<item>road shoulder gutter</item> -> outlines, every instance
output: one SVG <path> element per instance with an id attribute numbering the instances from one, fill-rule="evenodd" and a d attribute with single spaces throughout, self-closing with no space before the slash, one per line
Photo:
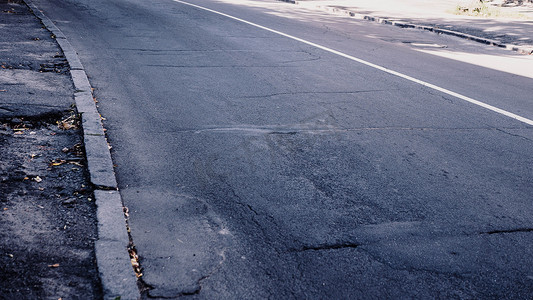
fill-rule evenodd
<path id="1" fill-rule="evenodd" d="M 69 64 L 71 75 L 75 90 L 74 98 L 78 112 L 81 116 L 86 155 L 91 182 L 95 188 L 94 192 L 97 208 L 98 232 L 98 239 L 95 244 L 97 265 L 105 299 L 140 299 L 140 294 L 135 273 L 131 264 L 128 249 L 130 242 L 121 197 L 119 193 L 111 156 L 98 110 L 93 99 L 92 90 L 88 78 L 76 52 L 65 36 L 49 18 L 43 14 L 31 0 L 23 0 L 34 14 L 55 37 Z"/>

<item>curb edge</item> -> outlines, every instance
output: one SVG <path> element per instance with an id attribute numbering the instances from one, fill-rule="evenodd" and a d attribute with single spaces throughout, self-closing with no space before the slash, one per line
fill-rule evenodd
<path id="1" fill-rule="evenodd" d="M 93 100 L 92 90 L 88 78 L 76 52 L 65 36 L 45 14 L 30 0 L 23 0 L 33 13 L 54 36 L 66 59 L 69 64 L 71 76 L 75 91 L 73 95 L 78 112 L 81 116 L 84 143 L 86 151 L 86 155 L 91 182 L 95 188 L 94 192 L 97 208 L 98 232 L 98 239 L 95 243 L 96 260 L 103 291 L 104 299 L 140 299 L 140 292 L 137 285 L 137 279 L 131 264 L 128 251 L 129 239 L 126 221 L 123 210 L 123 203 L 119 192 L 112 161 L 111 156 L 101 121 L 101 117 Z"/>

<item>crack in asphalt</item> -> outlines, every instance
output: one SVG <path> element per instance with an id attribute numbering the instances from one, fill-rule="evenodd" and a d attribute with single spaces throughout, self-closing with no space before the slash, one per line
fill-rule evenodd
<path id="1" fill-rule="evenodd" d="M 346 95 L 352 94 L 367 93 L 378 92 L 382 92 L 396 90 L 398 89 L 379 89 L 377 90 L 359 90 L 355 91 L 333 92 L 291 92 L 275 93 L 266 95 L 248 96 L 239 97 L 236 99 L 245 99 L 262 98 L 266 98 L 278 96 L 293 95 L 319 94 L 348 94 Z"/>
<path id="2" fill-rule="evenodd" d="M 450 104 L 455 104 L 455 103 L 454 99 L 451 98 L 444 94 L 440 93 L 437 92 L 431 89 L 429 89 L 425 87 L 420 87 L 420 90 L 422 90 L 433 96 L 438 97 L 439 97 L 446 102 Z"/>
<path id="3" fill-rule="evenodd" d="M 157 52 L 155 53 L 164 52 L 170 52 L 185 53 L 189 52 L 194 53 L 203 53 L 203 52 L 207 53 L 220 52 L 230 52 L 259 53 L 303 53 L 311 55 L 316 57 L 316 55 L 310 53 L 310 52 L 302 50 L 272 50 L 268 49 L 264 50 L 246 49 L 158 49 L 136 48 L 109 48 L 112 50 L 128 51 L 149 52 Z"/>
<path id="4" fill-rule="evenodd" d="M 267 231 L 265 230 L 264 226 L 257 218 L 258 216 L 262 216 L 249 204 L 245 203 L 244 202 L 241 197 L 237 195 L 236 191 L 227 183 L 223 182 L 226 186 L 232 195 L 232 199 L 234 199 L 236 204 L 240 205 L 244 210 L 252 213 L 251 221 L 254 223 L 256 228 L 260 231 L 262 235 L 266 240 L 268 236 L 269 236 Z M 268 219 L 274 224 L 275 224 L 274 220 L 273 220 L 272 216 L 264 215 Z M 274 250 L 279 253 L 275 248 L 274 246 Z"/>
<path id="5" fill-rule="evenodd" d="M 289 252 L 294 252 L 315 251 L 331 250 L 348 249 L 353 249 L 357 248 L 362 245 L 355 243 L 346 242 L 342 243 L 327 244 L 311 245 L 306 245 L 300 248 L 296 248 L 289 249 Z"/>
<path id="6" fill-rule="evenodd" d="M 279 131 L 271 131 L 273 132 L 269 132 L 268 134 L 275 135 L 295 135 L 299 133 L 296 131 L 285 131 L 287 132 Z"/>
<path id="7" fill-rule="evenodd" d="M 56 105 L 42 104 L 26 103 L 22 104 L 20 103 L 16 103 L 4 102 L 1 104 L 5 105 L 22 106 L 31 106 L 44 107 L 48 107 L 61 108 L 65 109 L 65 107 L 64 106 Z"/>
<path id="8" fill-rule="evenodd" d="M 185 296 L 190 296 L 197 295 L 201 292 L 202 288 L 202 281 L 203 281 L 209 278 L 214 274 L 221 269 L 222 265 L 225 261 L 226 259 L 225 254 L 224 254 L 226 249 L 224 249 L 219 255 L 223 258 L 222 259 L 216 267 L 206 275 L 205 275 L 198 279 L 197 284 L 197 288 L 194 290 L 186 292 L 182 292 L 176 295 L 177 296 L 167 297 L 154 297 L 156 298 L 169 299 L 173 299 Z"/>
<path id="9" fill-rule="evenodd" d="M 10 112 L 14 112 L 14 110 L 8 108 L 2 107 L 0 107 L 0 110 L 4 110 Z"/>
<path id="10" fill-rule="evenodd" d="M 533 142 L 533 140 L 524 136 L 518 134 L 512 133 L 505 131 L 505 128 L 494 128 L 498 131 L 509 135 L 514 137 L 518 137 L 524 139 L 528 141 Z M 511 127 L 510 129 L 512 129 Z"/>
<path id="11" fill-rule="evenodd" d="M 307 133 L 311 134 L 316 133 L 342 133 L 349 132 L 372 131 L 440 131 L 444 132 L 457 131 L 472 131 L 483 130 L 487 131 L 496 130 L 501 131 L 500 129 L 492 128 L 443 128 L 421 127 L 371 127 L 349 128 L 343 128 L 332 126 L 325 126 L 321 128 L 304 128 L 304 123 L 300 128 L 287 126 L 288 127 L 278 126 L 254 126 L 232 127 L 224 127 L 224 126 L 200 129 L 189 128 L 163 131 L 156 131 L 159 133 L 193 133 L 197 134 L 206 133 L 226 133 L 241 132 L 261 134 L 270 134 L 291 135 L 303 133 Z M 505 128 L 509 130 L 522 129 L 524 128 Z M 519 136 L 525 139 L 525 137 Z"/>
<path id="12" fill-rule="evenodd" d="M 497 234 L 507 234 L 512 233 L 529 232 L 533 232 L 533 228 L 515 228 L 517 229 L 499 230 L 494 230 L 485 232 L 481 232 L 478 234 L 486 234 L 490 235 Z"/>
<path id="13" fill-rule="evenodd" d="M 304 253 L 308 251 L 328 251 L 332 250 L 355 249 L 366 253 L 373 260 L 384 265 L 392 270 L 412 272 L 423 272 L 438 275 L 450 275 L 459 278 L 468 272 L 447 271 L 437 270 L 427 268 L 418 266 L 402 266 L 394 264 L 393 262 L 385 258 L 366 248 L 365 246 L 378 246 L 378 247 L 389 239 L 383 239 L 383 240 L 364 243 L 356 243 L 348 241 L 342 241 L 329 244 L 328 243 L 313 245 L 307 245 L 297 248 L 292 248 L 287 251 L 290 253 Z M 505 234 L 522 233 L 526 233 L 533 232 L 533 228 L 527 227 L 522 228 L 493 230 L 489 231 L 458 234 L 464 236 Z M 452 252 L 451 254 L 456 254 Z"/>
<path id="14" fill-rule="evenodd" d="M 225 179 L 221 178 L 217 178 L 220 182 L 228 191 L 230 193 L 234 203 L 242 207 L 244 211 L 248 212 L 252 214 L 250 220 L 255 226 L 259 230 L 260 234 L 265 240 L 269 239 L 270 234 L 268 232 L 265 227 L 271 228 L 278 227 L 274 217 L 268 214 L 260 213 L 249 204 L 244 201 L 241 196 L 239 196 L 233 187 Z M 274 231 L 282 237 L 277 240 L 289 240 L 289 238 L 279 230 Z M 279 255 L 283 253 L 276 247 L 272 246 L 271 248 Z M 266 221 L 262 222 L 256 218 L 261 217 Z M 275 240 L 270 241 L 275 243 Z"/>
<path id="15" fill-rule="evenodd" d="M 313 58 L 303 59 L 297 59 L 285 61 L 280 62 L 280 63 L 285 64 L 295 63 L 304 62 L 311 62 L 321 60 L 322 58 L 321 56 L 317 56 L 311 55 L 309 56 L 314 56 Z"/>
<path id="16" fill-rule="evenodd" d="M 312 58 L 296 59 L 284 61 L 277 62 L 281 64 L 286 64 L 302 62 L 311 62 L 319 60 L 323 58 L 319 55 L 314 54 L 307 51 L 278 51 L 266 50 L 262 51 L 252 50 L 235 50 L 237 49 L 229 50 L 219 50 L 215 49 L 209 50 L 196 50 L 174 49 L 176 50 L 168 49 L 127 49 L 113 48 L 114 50 L 129 51 L 137 51 L 144 54 L 153 55 L 175 55 L 181 53 L 213 53 L 217 52 L 224 53 L 283 53 L 306 54 Z M 257 66 L 243 66 L 239 65 L 221 66 L 196 66 L 174 65 L 163 64 L 159 65 L 148 64 L 144 66 L 153 67 L 163 67 L 186 68 L 199 67 L 197 68 L 216 67 L 220 68 L 223 67 L 229 67 L 233 68 L 238 67 L 285 67 L 283 66 L 265 66 L 261 65 Z"/>
<path id="17" fill-rule="evenodd" d="M 176 65 L 169 65 L 161 64 L 163 65 L 152 64 L 143 65 L 146 67 L 151 67 L 172 68 L 290 68 L 294 66 L 273 65 L 275 66 L 269 65 L 247 65 L 249 66 L 243 65 L 222 65 L 202 66 L 198 66 Z"/>
<path id="18" fill-rule="evenodd" d="M 461 275 L 454 272 L 446 272 L 424 268 L 411 266 L 407 267 L 396 266 L 392 262 L 377 255 L 371 251 L 363 247 L 377 243 L 364 244 L 360 244 L 348 242 L 344 243 L 324 244 L 313 246 L 314 245 L 309 245 L 298 248 L 289 249 L 289 253 L 304 253 L 310 251 L 324 251 L 337 250 L 352 249 L 356 249 L 365 253 L 373 260 L 383 265 L 392 270 L 401 271 L 406 271 L 410 273 L 415 272 L 423 272 L 431 274 L 439 275 L 446 274 L 454 276 L 459 276 Z"/>

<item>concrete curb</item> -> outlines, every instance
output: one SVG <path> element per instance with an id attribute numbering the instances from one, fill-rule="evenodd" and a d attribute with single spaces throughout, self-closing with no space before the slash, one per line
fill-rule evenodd
<path id="1" fill-rule="evenodd" d="M 64 35 L 49 18 L 45 16 L 31 0 L 24 0 L 26 4 L 41 21 L 46 28 L 54 35 L 68 62 L 75 90 L 74 97 L 77 109 L 81 116 L 86 155 L 91 182 L 95 188 L 94 192 L 97 208 L 98 230 L 98 239 L 95 244 L 96 259 L 105 299 L 140 299 L 140 292 L 137 286 L 137 280 L 128 254 L 129 239 L 122 201 L 118 188 L 111 157 L 100 116 L 93 98 L 91 86 L 83 67 L 76 52 Z"/>
<path id="2" fill-rule="evenodd" d="M 317 5 L 316 7 L 323 10 L 338 14 L 347 15 L 358 19 L 371 21 L 383 24 L 391 25 L 403 28 L 410 28 L 424 30 L 458 37 L 474 41 L 481 43 L 511 50 L 522 54 L 531 55 L 533 54 L 533 48 L 510 44 L 506 44 L 498 41 L 451 30 L 443 29 L 437 27 L 421 25 L 399 21 L 388 18 L 381 18 L 370 15 L 362 14 L 346 9 L 328 6 L 321 6 Z M 277 0 L 280 1 L 298 5 L 301 2 L 293 0 Z"/>

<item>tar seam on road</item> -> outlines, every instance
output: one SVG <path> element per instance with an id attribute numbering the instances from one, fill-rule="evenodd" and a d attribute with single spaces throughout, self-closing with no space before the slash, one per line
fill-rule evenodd
<path id="1" fill-rule="evenodd" d="M 213 13 L 256 27 L 291 39 L 337 55 L 351 60 L 384 72 L 407 80 L 429 88 L 449 95 L 495 112 L 517 120 L 526 124 L 533 126 L 533 120 L 526 118 L 502 109 L 452 91 L 398 72 L 361 59 L 330 48 L 278 31 L 243 19 L 208 8 L 194 4 L 179 0 L 172 0 L 175 2 L 187 5 Z"/>
<path id="2" fill-rule="evenodd" d="M 65 36 L 49 18 L 43 14 L 31 0 L 23 0 L 33 13 L 55 37 L 69 64 L 71 76 L 75 89 L 74 98 L 77 110 L 81 116 L 84 142 L 86 155 L 91 182 L 95 188 L 94 193 L 97 209 L 98 231 L 98 239 L 95 243 L 95 250 L 98 270 L 102 285 L 105 300 L 119 298 L 123 300 L 131 300 L 140 299 L 140 292 L 137 286 L 137 280 L 129 257 L 128 248 L 130 242 L 127 230 L 122 200 L 118 190 L 109 149 L 101 121 L 101 117 L 97 110 L 96 104 L 93 99 L 92 90 L 87 76 L 76 52 Z"/>

